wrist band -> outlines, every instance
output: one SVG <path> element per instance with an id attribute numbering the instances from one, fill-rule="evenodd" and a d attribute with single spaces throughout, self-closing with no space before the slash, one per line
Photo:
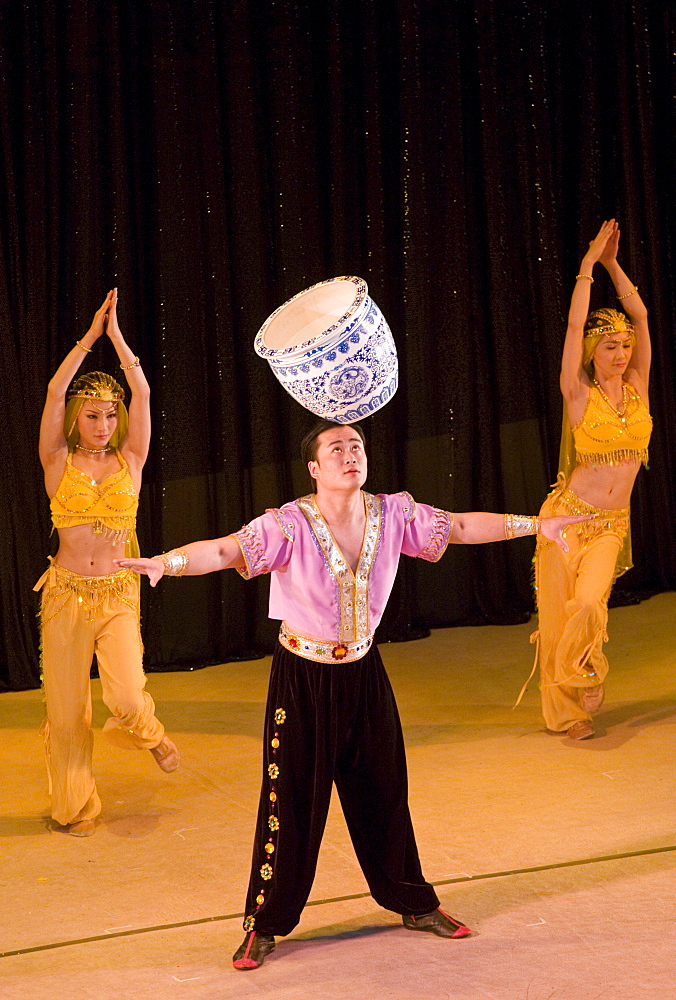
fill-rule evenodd
<path id="1" fill-rule="evenodd" d="M 590 283 L 594 283 L 594 277 L 593 279 L 592 275 L 587 274 L 581 273 L 577 275 L 576 276 L 576 281 L 582 278 L 588 279 Z"/>
<path id="2" fill-rule="evenodd" d="M 188 568 L 189 560 L 187 553 L 182 549 L 173 549 L 168 552 L 154 557 L 162 562 L 165 568 L 165 575 L 172 576 L 181 576 L 185 574 Z"/>
<path id="3" fill-rule="evenodd" d="M 126 371 L 134 367 L 140 366 L 139 356 L 135 356 L 134 362 L 129 365 L 120 365 L 121 370 Z"/>
<path id="4" fill-rule="evenodd" d="M 524 516 L 509 514 L 504 514 L 504 521 L 505 539 L 511 539 L 522 536 L 538 534 L 540 531 L 540 516 Z"/>
<path id="5" fill-rule="evenodd" d="M 82 341 L 77 340 L 76 342 L 76 346 L 80 348 L 84 351 L 89 353 L 93 353 L 92 349 L 87 347 L 80 342 Z"/>
<path id="6" fill-rule="evenodd" d="M 620 301 L 629 297 L 636 293 L 638 291 L 638 287 L 639 286 L 635 285 L 632 290 L 622 295 L 617 295 L 616 297 L 618 301 Z"/>

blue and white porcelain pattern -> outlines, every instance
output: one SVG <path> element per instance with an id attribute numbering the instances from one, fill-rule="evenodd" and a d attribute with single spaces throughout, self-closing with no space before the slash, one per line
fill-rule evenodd
<path id="1" fill-rule="evenodd" d="M 319 416 L 337 423 L 349 423 L 370 415 L 385 404 L 395 394 L 398 384 L 398 365 L 396 349 L 390 329 L 381 311 L 368 294 L 366 282 L 357 276 L 344 276 L 317 283 L 287 301 L 268 318 L 257 334 L 254 344 L 256 352 L 267 360 L 280 383 L 302 406 Z M 275 349 L 266 344 L 265 335 L 273 321 L 278 320 L 285 309 L 290 315 L 301 297 L 313 292 L 313 304 L 321 304 L 322 294 L 337 282 L 352 283 L 354 290 L 351 304 L 338 319 L 327 311 L 327 327 L 315 336 L 301 343 Z"/>

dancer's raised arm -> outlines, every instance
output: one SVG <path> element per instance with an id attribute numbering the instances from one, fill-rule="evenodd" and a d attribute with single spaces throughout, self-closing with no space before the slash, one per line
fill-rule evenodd
<path id="1" fill-rule="evenodd" d="M 59 464 L 59 473 L 68 450 L 64 429 L 65 399 L 68 386 L 84 361 L 86 354 L 91 352 L 94 344 L 105 331 L 108 313 L 113 294 L 111 289 L 95 314 L 89 329 L 67 355 L 49 382 L 41 421 L 39 441 L 39 458 L 47 476 L 53 463 Z"/>
<path id="2" fill-rule="evenodd" d="M 586 390 L 589 383 L 582 366 L 584 326 L 589 310 L 591 285 L 593 281 L 593 267 L 601 258 L 609 241 L 617 230 L 617 223 L 612 219 L 603 223 L 597 235 L 590 241 L 589 248 L 582 259 L 571 298 L 561 366 L 560 385 L 562 393 L 568 404 L 575 403 Z"/>
<path id="3" fill-rule="evenodd" d="M 131 467 L 140 488 L 140 474 L 148 455 L 151 431 L 150 402 L 150 388 L 138 358 L 126 343 L 119 326 L 117 314 L 118 291 L 114 289 L 112 294 L 106 331 L 115 349 L 131 392 L 129 411 L 129 424 L 127 433 L 121 446 L 122 453 Z"/>
<path id="4" fill-rule="evenodd" d="M 651 346 L 648 322 L 648 311 L 640 296 L 637 285 L 632 282 L 617 261 L 620 231 L 617 225 L 598 260 L 605 267 L 614 285 L 619 307 L 625 310 L 631 321 L 634 329 L 635 340 L 630 363 L 626 377 L 639 390 L 647 405 L 648 401 L 648 387 L 651 359 Z"/>

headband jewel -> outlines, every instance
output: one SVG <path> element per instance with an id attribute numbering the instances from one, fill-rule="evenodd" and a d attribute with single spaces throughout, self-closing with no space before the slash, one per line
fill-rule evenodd
<path id="1" fill-rule="evenodd" d="M 627 323 L 622 325 L 597 327 L 588 330 L 584 335 L 586 337 L 598 336 L 607 333 L 625 333 L 630 334 L 634 332 L 634 328 L 631 324 Z"/>
<path id="2" fill-rule="evenodd" d="M 614 309 L 602 309 L 592 313 L 588 316 L 584 337 L 593 337 L 617 333 L 630 335 L 634 334 L 634 327 L 627 319 L 624 313 Z"/>

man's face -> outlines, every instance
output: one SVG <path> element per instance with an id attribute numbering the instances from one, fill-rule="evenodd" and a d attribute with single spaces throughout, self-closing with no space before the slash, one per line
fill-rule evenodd
<path id="1" fill-rule="evenodd" d="M 317 438 L 316 459 L 308 463 L 309 474 L 316 480 L 317 486 L 326 490 L 350 492 L 361 489 L 367 477 L 367 459 L 362 440 L 358 432 L 349 425 L 324 430 Z"/>

